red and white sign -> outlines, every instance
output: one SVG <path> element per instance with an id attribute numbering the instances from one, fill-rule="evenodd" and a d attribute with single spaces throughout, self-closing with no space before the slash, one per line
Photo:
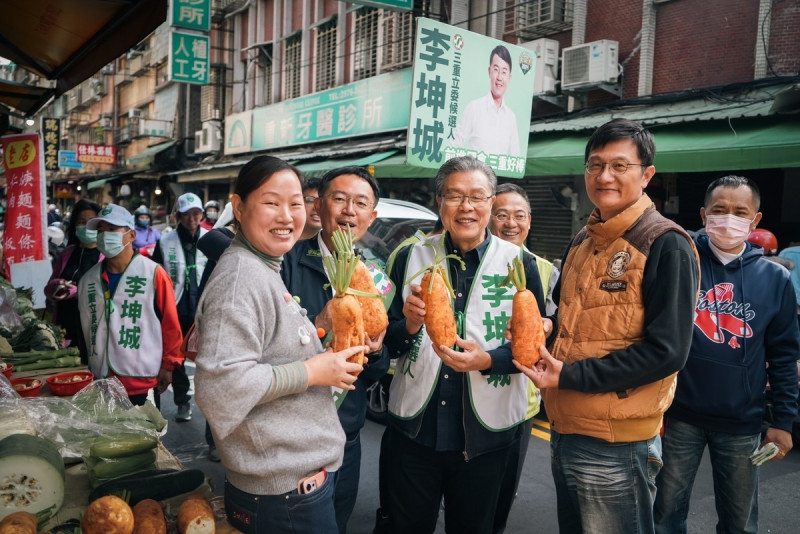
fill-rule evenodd
<path id="1" fill-rule="evenodd" d="M 6 219 L 3 241 L 5 268 L 6 274 L 10 277 L 12 264 L 39 261 L 46 259 L 47 249 L 45 229 L 46 220 L 44 216 L 45 194 L 45 180 L 43 151 L 41 137 L 37 134 L 8 135 L 0 139 L 4 155 L 3 161 L 6 170 L 7 192 Z"/>
<path id="2" fill-rule="evenodd" d="M 114 146 L 91 144 L 86 144 L 78 143 L 76 148 L 77 156 L 77 161 L 87 163 L 114 164 L 116 163 L 116 147 Z"/>

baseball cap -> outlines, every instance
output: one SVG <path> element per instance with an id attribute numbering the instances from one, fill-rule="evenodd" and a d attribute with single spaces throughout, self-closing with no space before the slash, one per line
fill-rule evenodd
<path id="1" fill-rule="evenodd" d="M 122 227 L 127 227 L 131 229 L 135 229 L 133 215 L 126 209 L 116 204 L 110 203 L 100 211 L 99 216 L 88 221 L 86 225 L 87 229 L 92 230 L 96 230 L 99 222 L 104 221 L 112 225 Z"/>
<path id="2" fill-rule="evenodd" d="M 198 195 L 191 193 L 185 193 L 178 198 L 176 208 L 176 213 L 185 213 L 191 209 L 196 208 L 203 212 L 203 205 Z"/>

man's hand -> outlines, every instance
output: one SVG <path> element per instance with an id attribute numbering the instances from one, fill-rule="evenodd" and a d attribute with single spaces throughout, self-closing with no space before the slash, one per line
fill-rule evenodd
<path id="1" fill-rule="evenodd" d="M 172 382 L 172 378 L 173 372 L 162 368 L 159 371 L 157 378 L 157 390 L 160 394 L 165 392 Z"/>
<path id="2" fill-rule="evenodd" d="M 779 453 L 770 461 L 779 461 L 783 459 L 786 454 L 793 448 L 791 433 L 777 428 L 771 427 L 767 429 L 765 437 L 760 446 L 763 446 L 772 441 L 779 449 Z"/>
<path id="3" fill-rule="evenodd" d="M 381 351 L 383 346 L 383 341 L 386 333 L 386 329 L 375 338 L 370 338 L 366 332 L 364 333 L 365 343 L 368 349 L 366 353 L 373 353 Z"/>
<path id="4" fill-rule="evenodd" d="M 404 302 L 403 309 L 403 313 L 406 318 L 406 329 L 409 334 L 413 335 L 417 334 L 424 323 L 425 317 L 425 304 L 421 296 L 422 289 L 420 285 L 414 284 L 410 286 L 411 293 Z"/>
<path id="5" fill-rule="evenodd" d="M 561 370 L 563 366 L 563 362 L 555 359 L 543 345 L 540 349 L 541 360 L 535 366 L 531 368 L 521 365 L 518 361 L 514 360 L 512 362 L 521 372 L 530 378 L 539 389 L 550 388 L 557 388 L 559 384 Z"/>
<path id="6" fill-rule="evenodd" d="M 331 307 L 332 299 L 326 303 L 324 307 L 320 312 L 315 318 L 315 326 L 322 329 L 326 332 L 330 332 L 332 328 Z"/>
<path id="7" fill-rule="evenodd" d="M 443 345 L 439 346 L 432 346 L 435 352 L 445 364 L 458 372 L 479 371 L 490 369 L 492 365 L 491 356 L 479 346 L 477 342 L 473 340 L 464 340 L 457 336 L 456 345 L 462 349 L 461 353 Z"/>

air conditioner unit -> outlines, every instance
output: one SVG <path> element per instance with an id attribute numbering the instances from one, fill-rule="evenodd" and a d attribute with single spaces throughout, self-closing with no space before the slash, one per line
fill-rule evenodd
<path id="1" fill-rule="evenodd" d="M 99 79 L 92 79 L 91 85 L 92 91 L 94 96 L 98 98 L 106 95 L 106 89 L 103 80 Z"/>
<path id="2" fill-rule="evenodd" d="M 113 63 L 109 63 L 102 68 L 101 72 L 105 75 L 109 75 L 114 74 L 114 65 Z"/>
<path id="3" fill-rule="evenodd" d="M 195 153 L 200 154 L 220 151 L 222 138 L 221 133 L 221 125 L 220 121 L 213 120 L 203 122 L 202 129 L 195 132 Z"/>
<path id="4" fill-rule="evenodd" d="M 552 95 L 556 94 L 556 86 L 559 55 L 559 42 L 555 40 L 545 38 L 541 38 L 536 40 L 523 43 L 520 45 L 534 52 L 535 58 L 533 83 L 534 91 L 534 95 Z"/>
<path id="5" fill-rule="evenodd" d="M 138 119 L 142 117 L 142 111 L 139 109 L 133 108 L 128 111 L 128 118 L 131 119 Z"/>
<path id="6" fill-rule="evenodd" d="M 113 124 L 111 118 L 109 117 L 101 117 L 99 120 L 99 126 L 104 129 L 107 130 L 111 129 Z"/>
<path id="7" fill-rule="evenodd" d="M 603 84 L 616 84 L 619 76 L 618 53 L 618 42 L 610 40 L 599 40 L 563 49 L 562 56 L 562 75 L 561 82 L 562 90 L 581 88 L 586 88 Z"/>

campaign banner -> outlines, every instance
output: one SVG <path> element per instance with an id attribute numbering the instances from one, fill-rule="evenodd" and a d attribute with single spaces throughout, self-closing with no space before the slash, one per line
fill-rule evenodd
<path id="1" fill-rule="evenodd" d="M 6 215 L 3 242 L 5 269 L 7 275 L 11 276 L 11 266 L 15 264 L 45 260 L 47 252 L 47 247 L 45 230 L 46 220 L 44 216 L 45 196 L 45 179 L 43 149 L 41 137 L 37 134 L 8 135 L 0 139 L 3 151 L 3 160 L 6 172 L 7 189 L 6 194 Z"/>
<path id="2" fill-rule="evenodd" d="M 43 139 L 45 170 L 50 171 L 58 171 L 59 167 L 58 159 L 61 133 L 61 119 L 43 117 L 41 120 L 41 128 Z"/>
<path id="3" fill-rule="evenodd" d="M 482 35 L 428 19 L 418 18 L 413 70 L 411 106 L 407 145 L 407 163 L 411 165 L 437 169 L 447 160 L 458 156 L 471 155 L 491 166 L 499 176 L 524 177 L 533 94 L 534 56 L 530 50 Z"/>
<path id="4" fill-rule="evenodd" d="M 77 157 L 77 161 L 83 163 L 116 164 L 116 147 L 108 145 L 90 144 L 77 143 L 76 147 Z"/>

